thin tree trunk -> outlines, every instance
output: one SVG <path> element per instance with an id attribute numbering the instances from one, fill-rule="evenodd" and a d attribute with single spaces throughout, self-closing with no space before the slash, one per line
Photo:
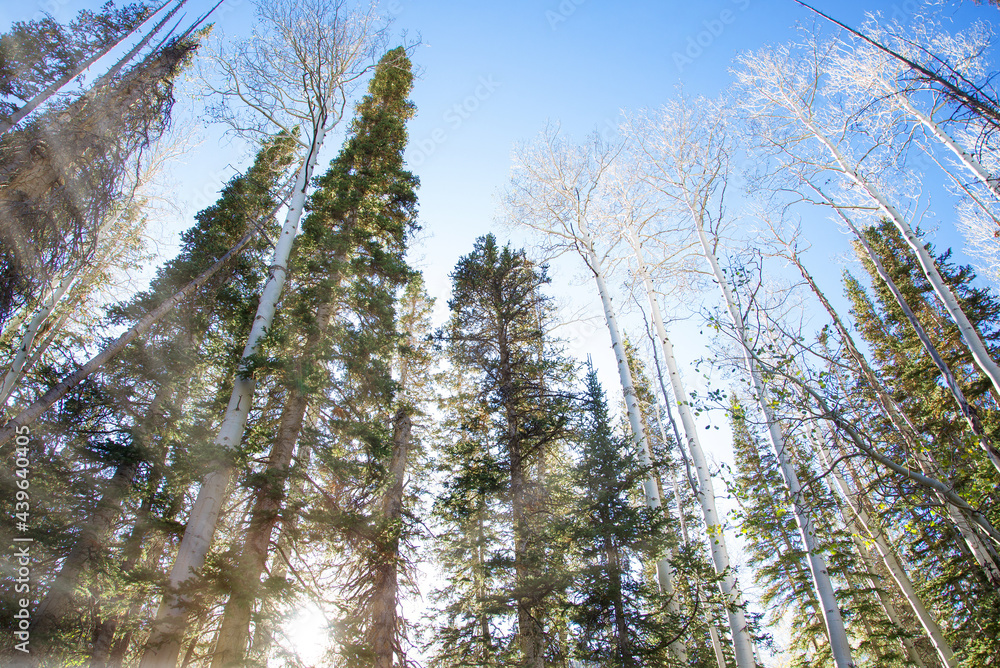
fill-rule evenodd
<path id="1" fill-rule="evenodd" d="M 810 6 L 801 0 L 793 0 L 799 4 L 871 45 L 880 51 L 903 63 L 912 71 L 920 74 L 924 82 L 932 82 L 938 84 L 949 99 L 967 107 L 979 115 L 980 119 L 992 125 L 996 128 L 1000 128 L 1000 109 L 998 109 L 996 100 L 992 99 L 974 86 L 972 92 L 963 89 L 945 76 L 926 67 L 895 51 L 851 27 Z"/>
<path id="2" fill-rule="evenodd" d="M 18 428 L 32 424 L 35 420 L 77 385 L 121 352 L 127 345 L 150 329 L 155 323 L 207 282 L 221 269 L 241 252 L 259 232 L 256 227 L 250 231 L 231 249 L 211 266 L 173 295 L 148 313 L 132 327 L 87 362 L 77 371 L 65 377 L 55 386 L 5 424 L 0 430 L 0 446 L 4 445 L 14 437 Z M 278 204 L 268 216 L 260 218 L 261 222 L 274 215 L 282 204 Z"/>
<path id="3" fill-rule="evenodd" d="M 709 629 L 710 640 L 718 668 L 727 668 L 728 666 L 725 655 L 719 632 L 714 623 L 709 618 L 708 631 Z M 698 596 L 701 597 L 700 591 Z"/>
<path id="4" fill-rule="evenodd" d="M 177 592 L 181 584 L 197 576 L 212 543 L 218 518 L 225 500 L 233 471 L 232 461 L 226 461 L 204 478 L 190 516 L 170 575 L 169 586 L 160 605 L 140 668 L 174 668 L 180 649 L 180 637 L 187 626 L 186 599 Z M 243 362 L 251 359 L 272 322 L 287 274 L 287 263 L 306 200 L 306 194 L 319 151 L 327 130 L 324 124 L 317 131 L 299 173 L 283 227 L 276 244 L 269 278 L 262 292 L 257 312 L 242 357 Z M 215 444 L 225 452 L 234 452 L 240 445 L 253 399 L 255 378 L 237 375 L 229 404 Z"/>
<path id="5" fill-rule="evenodd" d="M 11 395 L 26 366 L 29 354 L 32 350 L 36 338 L 42 326 L 55 309 L 64 295 L 73 285 L 83 266 L 78 266 L 75 270 L 63 278 L 44 302 L 35 312 L 22 335 L 15 356 L 3 377 L 0 387 L 0 408 L 5 409 Z"/>
<path id="6" fill-rule="evenodd" d="M 399 594 L 398 585 L 400 554 L 399 525 L 402 519 L 404 485 L 411 440 L 412 418 L 408 409 L 401 407 L 394 418 L 393 441 L 393 451 L 388 474 L 389 483 L 381 498 L 381 518 L 388 540 L 381 548 L 383 557 L 381 566 L 375 575 L 375 588 L 372 602 L 371 629 L 370 634 L 375 660 L 375 668 L 391 668 L 395 665 L 403 665 L 403 661 L 394 664 L 393 658 L 402 652 L 399 641 L 400 622 L 397 607 Z"/>
<path id="7" fill-rule="evenodd" d="M 990 355 L 979 333 L 966 316 L 953 292 L 940 274 L 932 257 L 903 217 L 875 186 L 860 177 L 837 147 L 819 129 L 812 121 L 794 109 L 801 121 L 821 144 L 830 152 L 842 173 L 873 200 L 881 211 L 891 220 L 914 253 L 927 279 L 957 327 L 975 362 L 991 382 L 996 391 L 1000 392 L 1000 368 Z M 994 452 L 990 457 L 1000 471 L 1000 453 Z"/>
<path id="8" fill-rule="evenodd" d="M 995 468 L 1000 472 L 1000 451 L 990 442 L 975 410 L 966 399 L 950 368 L 940 355 L 932 340 L 906 301 L 903 295 L 862 233 L 842 211 L 827 198 L 834 209 L 855 235 L 878 274 L 895 299 L 907 320 L 913 328 L 919 340 L 935 365 L 939 370 L 961 413 L 972 431 L 976 435 L 980 445 Z"/>
<path id="9" fill-rule="evenodd" d="M 871 538 L 884 564 L 920 623 L 944 666 L 951 668 L 957 666 L 953 651 L 933 616 L 920 599 L 909 578 L 892 549 L 886 541 L 878 525 L 874 523 L 866 511 L 858 493 L 854 491 L 833 464 L 833 458 L 824 439 L 816 439 L 816 452 L 823 466 L 830 469 L 842 498 L 850 509 L 853 515 Z"/>
<path id="10" fill-rule="evenodd" d="M 521 591 L 531 576 L 528 551 L 530 529 L 528 525 L 525 498 L 527 492 L 523 458 L 520 451 L 519 444 L 515 443 L 510 452 L 511 474 L 510 488 L 514 523 L 514 558 L 517 623 L 517 633 L 525 666 L 529 668 L 543 668 L 544 664 L 541 631 L 536 615 L 533 598 Z"/>
<path id="11" fill-rule="evenodd" d="M 663 380 L 663 375 L 654 341 L 653 353 L 657 371 L 658 384 L 662 395 L 667 416 L 671 426 L 678 449 L 678 454 L 684 465 L 688 482 L 693 495 L 698 499 L 703 511 L 703 520 L 705 510 L 699 485 L 691 474 L 691 464 L 683 446 L 682 438 L 673 415 L 669 408 L 673 402 L 679 412 L 688 410 L 691 425 L 695 424 L 689 406 L 680 400 L 671 401 L 667 388 Z M 671 343 L 665 333 L 665 328 L 660 317 L 661 333 L 661 347 L 666 358 L 671 360 L 673 366 L 668 362 L 668 370 L 675 393 L 679 387 L 682 397 L 687 395 L 682 383 Z M 725 657 L 720 638 L 710 611 L 706 607 L 704 611 L 705 619 L 710 632 L 710 637 L 718 668 L 727 668 Z M 685 545 L 690 544 L 680 489 L 675 476 L 672 481 L 674 494 L 678 510 L 683 541 Z M 701 591 L 701 583 L 695 583 L 695 598 L 699 607 L 704 606 L 706 601 Z M 710 552 L 716 535 L 722 537 L 722 548 L 726 550 L 726 545 L 720 528 L 718 532 L 706 531 L 710 538 Z M 711 490 L 712 516 L 717 518 L 718 514 L 714 509 L 714 502 L 715 498 L 709 477 L 709 489 Z M 655 315 L 660 316 L 658 305 L 654 294 L 650 293 Z M 697 444 L 703 460 L 704 456 L 700 448 L 700 441 L 694 428 L 691 438 Z M 742 609 L 742 595 L 736 586 L 735 591 L 739 597 Z M 720 589 L 725 597 L 725 591 L 720 580 Z M 728 550 L 725 554 L 725 561 L 728 565 Z M 705 519 L 706 527 L 709 526 L 707 519 Z M 715 555 L 713 551 L 713 565 Z M 704 470 L 708 470 L 706 465 Z"/>
<path id="12" fill-rule="evenodd" d="M 73 300 L 67 309 L 63 311 L 47 329 L 41 342 L 36 346 L 32 355 L 25 364 L 24 368 L 29 369 L 34 368 L 45 352 L 55 340 L 62 330 L 72 311 L 72 308 L 81 300 Z M 25 373 L 22 369 L 22 378 Z"/>
<path id="13" fill-rule="evenodd" d="M 622 667 L 629 668 L 636 666 L 635 658 L 630 648 L 630 633 L 625 613 L 622 591 L 622 567 L 618 550 L 613 540 L 606 539 L 605 555 L 607 560 L 613 601 L 615 637 L 615 645 Z"/>
<path id="14" fill-rule="evenodd" d="M 589 229 L 582 219 L 578 221 L 583 247 L 583 258 L 593 274 L 603 306 L 606 322 L 612 341 L 612 346 L 616 359 L 634 445 L 637 447 L 641 465 L 651 471 L 643 485 L 646 505 L 653 510 L 661 507 L 658 487 L 652 471 L 652 459 L 648 441 L 643 426 L 632 377 L 614 310 L 604 276 L 602 264 L 595 250 Z M 660 558 L 656 563 L 657 581 L 662 592 L 672 591 L 669 562 L 667 558 Z M 751 668 L 752 664 L 746 664 L 747 668 Z"/>
<path id="15" fill-rule="evenodd" d="M 901 640 L 906 660 L 914 664 L 919 668 L 927 668 L 919 652 L 908 635 L 910 631 L 903 623 L 899 613 L 891 599 L 883 589 L 875 576 L 868 575 L 869 584 L 887 617 L 894 626 L 904 634 Z M 851 535 L 852 541 L 868 571 L 872 574 L 876 569 L 876 563 L 864 542 L 860 537 L 860 529 L 855 526 L 855 522 L 848 514 L 842 512 Z"/>
<path id="16" fill-rule="evenodd" d="M 476 523 L 477 535 L 475 573 L 477 584 L 477 602 L 480 631 L 480 639 L 481 665 L 490 666 L 494 664 L 493 651 L 494 651 L 488 617 L 483 609 L 486 599 L 486 587 L 484 546 L 485 542 L 484 511 L 481 507 L 476 514 Z"/>
<path id="17" fill-rule="evenodd" d="M 669 578 L 670 589 L 664 593 L 670 597 L 667 603 L 667 608 L 668 612 L 679 616 L 681 612 L 680 605 L 680 600 L 674 585 L 674 572 L 672 566 L 669 571 L 670 579 Z M 654 412 L 659 433 L 664 444 L 668 442 L 665 430 L 659 412 L 660 408 L 657 402 L 654 402 L 650 409 Z M 672 651 L 678 659 L 686 663 L 687 661 L 687 654 L 683 644 L 678 640 L 671 645 Z M 673 559 L 676 555 L 676 548 L 670 547 L 669 559 Z M 665 516 L 670 517 L 670 512 L 668 506 L 662 506 Z"/>
<path id="18" fill-rule="evenodd" d="M 498 341 L 499 363 L 499 383 L 502 396 L 506 398 L 504 409 L 506 420 L 506 444 L 510 465 L 510 493 L 513 522 L 515 586 L 515 606 L 517 625 L 517 641 L 521 649 L 523 664 L 526 668 L 544 668 L 544 654 L 542 642 L 542 630 L 535 614 L 536 603 L 533 597 L 522 591 L 532 574 L 529 551 L 531 540 L 531 529 L 527 515 L 528 494 L 527 475 L 521 444 L 520 427 L 513 401 L 514 380 L 511 364 L 509 344 L 503 331 Z"/>
<path id="19" fill-rule="evenodd" d="M 187 649 L 181 661 L 180 668 L 188 668 L 194 659 L 194 652 L 198 642 L 201 632 L 205 625 L 205 620 L 198 620 L 198 626 L 194 635 L 189 642 Z"/>
<path id="20" fill-rule="evenodd" d="M 851 668 L 855 665 L 842 616 L 836 597 L 825 560 L 819 550 L 810 512 L 778 422 L 771 408 L 771 403 L 759 369 L 749 351 L 750 345 L 742 315 L 707 237 L 699 212 L 690 207 L 704 255 L 719 286 L 742 349 L 758 403 L 768 427 L 768 435 L 775 453 L 787 489 L 808 561 L 818 602 L 822 611 L 835 663 L 839 668 Z"/>
<path id="21" fill-rule="evenodd" d="M 256 621 L 249 657 L 250 661 L 265 665 L 273 643 L 273 620 L 267 617 L 267 608 L 268 600 L 263 600 L 261 615 Z M 272 565 L 269 575 L 271 579 L 284 578 L 287 571 L 286 551 L 291 548 L 292 537 L 299 518 L 297 513 L 281 519 L 280 532 L 272 558 Z M 307 443 L 299 442 L 295 458 L 295 467 L 299 470 L 308 470 L 311 452 Z M 303 477 L 299 476 L 293 479 L 288 498 L 300 498 L 305 485 Z M 310 424 L 314 424 L 316 418 L 310 415 Z"/>
<path id="22" fill-rule="evenodd" d="M 0 135 L 5 133 L 54 95 L 64 86 L 81 74 L 98 60 L 104 56 L 137 30 L 164 7 L 168 4 L 169 0 L 167 0 L 162 4 L 143 21 L 138 24 L 118 40 L 80 63 L 75 70 L 65 75 L 29 101 L 23 106 L 15 111 L 8 117 L 0 120 Z M 178 8 L 180 4 L 164 19 L 164 23 Z M 159 30 L 162 23 L 156 26 L 154 32 Z"/>
<path id="23" fill-rule="evenodd" d="M 977 159 L 967 152 L 930 117 L 916 108 L 904 93 L 894 90 L 886 86 L 885 90 L 905 111 L 909 113 L 928 129 L 932 135 L 949 149 L 970 172 L 989 189 L 994 196 L 1000 197 L 1000 189 L 995 181 L 991 179 L 987 170 Z"/>

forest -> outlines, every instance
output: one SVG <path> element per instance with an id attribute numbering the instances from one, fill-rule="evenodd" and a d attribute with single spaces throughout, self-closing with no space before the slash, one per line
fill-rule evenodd
<path id="1" fill-rule="evenodd" d="M 223 0 L 199 14 L 184 0 L 142 0 L 81 10 L 68 22 L 43 13 L 8 26 L 0 38 L 0 593 L 0 666 L 107 668 L 498 668 L 1000 668 L 1000 115 L 991 2 L 968 24 L 950 20 L 943 0 L 896 19 L 874 14 L 855 26 L 803 3 L 796 38 L 740 53 L 718 97 L 664 90 L 657 107 L 623 110 L 613 124 L 576 139 L 554 120 L 511 147 L 506 181 L 497 185 L 495 228 L 464 249 L 439 291 L 417 256 L 434 223 L 420 215 L 421 179 L 406 160 L 421 79 L 420 38 L 394 29 L 392 9 L 350 0 L 255 0 L 252 36 L 221 40 L 213 31 Z M 205 113 L 253 150 L 185 228 L 176 254 L 163 255 L 149 241 L 161 174 L 184 161 L 173 118 L 193 79 L 202 87 Z M 594 306 L 594 356 L 576 354 L 572 313 L 553 288 L 565 272 L 577 272 L 576 298 Z M 854 260 L 831 269 L 811 250 L 814 221 L 848 240 Z M 940 234 L 928 233 L 932 199 Z"/>

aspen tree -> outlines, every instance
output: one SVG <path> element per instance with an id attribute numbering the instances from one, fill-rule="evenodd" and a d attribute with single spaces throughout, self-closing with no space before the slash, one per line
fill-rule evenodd
<path id="1" fill-rule="evenodd" d="M 804 166 L 814 172 L 835 174 L 841 184 L 889 219 L 898 230 L 915 256 L 922 271 L 961 333 L 973 359 L 996 389 L 1000 393 L 1000 367 L 992 358 L 980 334 L 969 320 L 953 292 L 944 281 L 936 264 L 910 225 L 865 161 L 854 157 L 852 121 L 824 105 L 824 64 L 829 60 L 832 47 L 813 37 L 804 49 L 781 47 L 742 56 L 737 77 L 745 111 L 751 117 L 760 120 L 768 143 L 783 159 L 795 166 Z M 870 147 L 866 157 L 876 152 Z M 995 464 L 1000 471 L 1000 458 Z"/>
<path id="2" fill-rule="evenodd" d="M 749 339 L 741 308 L 737 302 L 729 278 L 722 270 L 715 252 L 720 242 L 716 231 L 721 222 L 711 211 L 723 196 L 728 177 L 729 162 L 727 142 L 721 118 L 709 119 L 707 111 L 702 115 L 676 102 L 666 108 L 644 135 L 635 137 L 648 157 L 648 179 L 668 198 L 674 200 L 693 225 L 712 277 L 719 288 L 739 346 L 744 350 L 746 369 L 750 376 L 755 397 L 766 419 L 769 439 L 777 457 L 783 478 L 789 492 L 797 524 L 807 555 L 816 595 L 822 612 L 836 665 L 840 668 L 855 666 L 846 630 L 824 557 L 820 554 L 810 510 L 805 502 L 797 473 L 790 459 L 784 434 L 771 408 L 769 394 L 755 360 L 747 351 L 753 344 Z M 712 240 L 705 228 L 713 225 Z"/>
<path id="3" fill-rule="evenodd" d="M 636 400 L 632 376 L 627 364 L 624 346 L 607 280 L 606 262 L 610 251 L 600 251 L 591 226 L 608 218 L 602 210 L 606 205 L 607 186 L 606 175 L 621 149 L 620 145 L 610 144 L 595 136 L 585 147 L 572 147 L 559 138 L 557 128 L 548 128 L 535 145 L 521 148 L 516 155 L 514 175 L 504 200 L 505 214 L 510 221 L 542 233 L 551 246 L 577 251 L 594 278 L 615 355 L 632 434 L 640 459 L 644 466 L 651 466 L 650 451 Z M 754 665 L 752 642 L 746 623 L 742 600 L 729 569 L 728 557 L 721 537 L 713 546 L 716 569 L 723 577 L 722 586 L 739 668 L 749 668 Z M 652 509 L 661 506 L 655 479 L 651 475 L 644 483 L 646 502 Z M 659 582 L 664 591 L 668 590 L 669 567 L 664 558 L 656 565 Z M 720 526 L 717 521 L 708 526 Z"/>

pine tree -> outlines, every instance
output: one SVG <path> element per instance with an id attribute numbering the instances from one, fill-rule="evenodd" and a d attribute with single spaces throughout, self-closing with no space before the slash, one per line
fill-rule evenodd
<path id="1" fill-rule="evenodd" d="M 873 350 L 873 364 L 903 411 L 921 434 L 928 459 L 946 474 L 955 491 L 986 512 L 994 526 L 1000 517 L 988 509 L 995 508 L 996 473 L 956 409 L 953 398 L 940 386 L 938 372 L 892 298 L 881 283 L 874 283 L 874 301 L 858 280 L 847 273 L 845 280 L 859 330 Z M 954 619 L 952 641 L 960 658 L 970 665 L 997 651 L 991 632 L 998 598 L 982 567 L 975 561 L 957 527 L 942 514 L 937 499 L 914 503 L 923 496 L 909 497 L 907 481 L 875 487 L 872 503 L 884 503 L 894 511 L 886 526 L 900 528 L 906 538 L 904 556 L 913 563 L 909 571 L 923 575 L 915 583 L 922 598 L 943 612 L 938 617 Z M 991 384 L 973 364 L 957 329 L 934 298 L 931 288 L 917 269 L 901 260 L 899 234 L 885 222 L 865 233 L 869 241 L 960 384 L 992 442 L 998 437 L 997 401 Z M 990 290 L 973 287 L 974 273 L 969 267 L 953 265 L 948 252 L 936 256 L 941 272 L 977 328 L 996 355 L 1000 306 Z M 880 437 L 888 446 L 901 447 L 891 434 Z"/>
<path id="2" fill-rule="evenodd" d="M 540 289 L 548 281 L 545 268 L 534 265 L 523 252 L 499 246 L 492 235 L 477 239 L 473 252 L 461 259 L 452 274 L 451 320 L 445 332 L 450 358 L 457 371 L 472 376 L 474 385 L 472 406 L 486 440 L 477 457 L 493 459 L 497 470 L 486 472 L 487 487 L 499 487 L 503 495 L 503 512 L 511 515 L 502 530 L 510 539 L 493 557 L 508 566 L 504 584 L 484 583 L 482 588 L 501 592 L 513 613 L 514 639 L 509 661 L 531 668 L 541 668 L 546 660 L 548 635 L 553 635 L 544 625 L 561 578 L 542 541 L 545 498 L 544 477 L 546 454 L 554 450 L 566 431 L 565 400 L 561 392 L 564 364 L 545 342 L 548 304 Z M 484 522 L 490 519 L 496 492 L 478 495 Z M 504 663 L 503 653 L 498 653 L 496 661 Z M 475 649 L 467 644 L 464 648 L 471 654 Z"/>
<path id="3" fill-rule="evenodd" d="M 637 490 L 648 473 L 630 456 L 627 440 L 614 434 L 603 391 L 592 366 L 588 366 L 579 422 L 580 457 L 572 472 L 577 489 L 575 509 L 569 514 L 572 519 L 570 540 L 579 556 L 581 570 L 574 580 L 571 592 L 571 616 L 580 660 L 618 667 L 668 665 L 672 659 L 666 643 L 680 634 L 679 619 L 663 615 L 669 597 L 657 591 L 656 585 L 638 565 L 657 562 L 667 545 L 666 521 L 661 511 L 635 505 Z"/>
<path id="4" fill-rule="evenodd" d="M 402 336 L 394 365 L 399 386 L 393 419 L 392 453 L 380 484 L 382 488 L 374 522 L 376 540 L 370 551 L 368 570 L 372 576 L 370 603 L 366 608 L 368 618 L 367 639 L 372 649 L 375 668 L 390 668 L 406 664 L 404 621 L 399 613 L 402 585 L 407 577 L 412 556 L 407 553 L 410 538 L 414 531 L 411 525 L 414 501 L 406 491 L 406 485 L 418 463 L 420 454 L 420 440 L 415 431 L 414 421 L 424 422 L 427 418 L 426 408 L 431 398 L 430 375 L 431 365 L 436 361 L 426 338 L 430 332 L 430 314 L 434 302 L 425 292 L 422 278 L 418 274 L 408 283 L 400 300 L 398 328 Z"/>

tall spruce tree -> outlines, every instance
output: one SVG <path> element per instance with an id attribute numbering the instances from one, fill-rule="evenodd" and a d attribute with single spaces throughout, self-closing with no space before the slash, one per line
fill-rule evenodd
<path id="1" fill-rule="evenodd" d="M 477 239 L 472 253 L 461 258 L 452 275 L 451 320 L 443 333 L 455 371 L 472 377 L 472 415 L 486 440 L 473 454 L 473 463 L 491 459 L 496 463 L 482 472 L 486 477 L 480 482 L 472 475 L 464 477 L 471 490 L 452 489 L 452 497 L 472 493 L 486 522 L 493 512 L 509 513 L 509 520 L 493 529 L 506 536 L 506 542 L 494 548 L 493 560 L 506 565 L 503 584 L 482 583 L 482 590 L 492 589 L 502 596 L 513 615 L 497 615 L 514 626 L 513 641 L 509 647 L 500 646 L 493 661 L 535 668 L 544 666 L 553 634 L 545 625 L 557 592 L 563 585 L 562 573 L 543 541 L 546 496 L 544 477 L 546 454 L 556 449 L 567 430 L 566 401 L 563 392 L 565 364 L 545 340 L 549 306 L 540 288 L 548 282 L 545 268 L 532 263 L 523 251 L 500 246 L 492 235 Z M 480 653 L 470 641 L 462 649 L 474 656 Z M 469 596 L 472 591 L 454 591 L 454 597 Z M 464 565 L 450 564 L 448 570 L 464 570 Z M 501 493 L 502 504 L 496 504 L 497 491 Z M 443 659 L 438 665 L 456 665 Z"/>
<path id="2" fill-rule="evenodd" d="M 666 615 L 668 595 L 658 591 L 656 584 L 639 565 L 657 562 L 667 545 L 666 518 L 660 510 L 637 505 L 636 493 L 648 472 L 634 460 L 626 439 L 614 433 L 603 390 L 589 362 L 578 425 L 580 456 L 573 470 L 576 494 L 569 539 L 579 557 L 580 568 L 571 587 L 571 618 L 576 636 L 576 655 L 581 660 L 619 668 L 652 665 L 672 665 L 667 643 L 682 635 L 679 618 Z"/>
<path id="3" fill-rule="evenodd" d="M 414 530 L 412 526 L 414 505 L 412 492 L 407 493 L 407 484 L 420 460 L 420 440 L 414 424 L 426 420 L 428 404 L 433 399 L 430 372 L 436 358 L 427 341 L 431 326 L 430 315 L 434 301 L 426 294 L 422 278 L 417 274 L 411 280 L 400 299 L 398 325 L 402 337 L 394 363 L 395 377 L 399 385 L 393 417 L 392 452 L 382 477 L 373 525 L 375 530 L 372 549 L 368 551 L 367 570 L 371 575 L 371 586 L 365 611 L 368 621 L 366 635 L 373 654 L 375 668 L 390 668 L 406 664 L 404 621 L 399 613 L 402 596 L 402 588 L 407 579 L 413 555 L 407 553 Z"/>
<path id="4" fill-rule="evenodd" d="M 502 506 L 501 497 L 505 488 L 505 476 L 500 461 L 501 453 L 491 441 L 489 407 L 479 400 L 478 379 L 471 378 L 463 366 L 445 372 L 442 383 L 450 392 L 440 403 L 444 414 L 439 441 L 436 445 L 435 467 L 442 480 L 442 491 L 436 496 L 432 512 L 436 524 L 444 527 L 435 543 L 435 554 L 448 578 L 448 583 L 432 594 L 431 601 L 444 620 L 430 629 L 432 636 L 428 646 L 434 653 L 430 664 L 436 668 L 467 666 L 487 668 L 500 666 L 509 640 L 501 623 L 507 614 L 504 577 L 506 565 L 502 555 L 501 533 L 509 522 L 509 515 Z"/>
<path id="5" fill-rule="evenodd" d="M 874 299 L 856 278 L 846 273 L 847 292 L 859 330 L 873 351 L 873 364 L 903 412 L 922 436 L 923 456 L 948 478 L 955 491 L 985 513 L 994 526 L 1000 519 L 997 513 L 997 475 L 955 407 L 953 399 L 939 383 L 939 374 L 887 289 L 873 278 Z M 870 486 L 867 495 L 871 504 L 885 507 L 883 522 L 903 538 L 902 556 L 909 562 L 919 596 L 937 611 L 939 619 L 951 619 L 950 639 L 959 658 L 969 666 L 997 653 L 996 611 L 1000 602 L 988 576 L 937 499 L 913 493 L 907 480 L 895 479 L 890 482 Z M 960 383 L 967 399 L 975 409 L 988 437 L 995 442 L 999 435 L 998 406 L 992 386 L 973 363 L 956 328 L 937 301 L 919 270 L 902 260 L 900 237 L 889 224 L 883 223 L 866 231 L 867 239 Z M 991 290 L 974 286 L 975 273 L 969 267 L 954 265 L 947 251 L 936 256 L 942 274 L 961 302 L 968 315 L 996 355 L 1000 331 L 997 327 L 1000 305 Z M 884 430 L 878 437 L 899 460 L 907 456 L 898 440 Z M 866 271 L 874 275 L 874 267 L 865 262 Z"/>

